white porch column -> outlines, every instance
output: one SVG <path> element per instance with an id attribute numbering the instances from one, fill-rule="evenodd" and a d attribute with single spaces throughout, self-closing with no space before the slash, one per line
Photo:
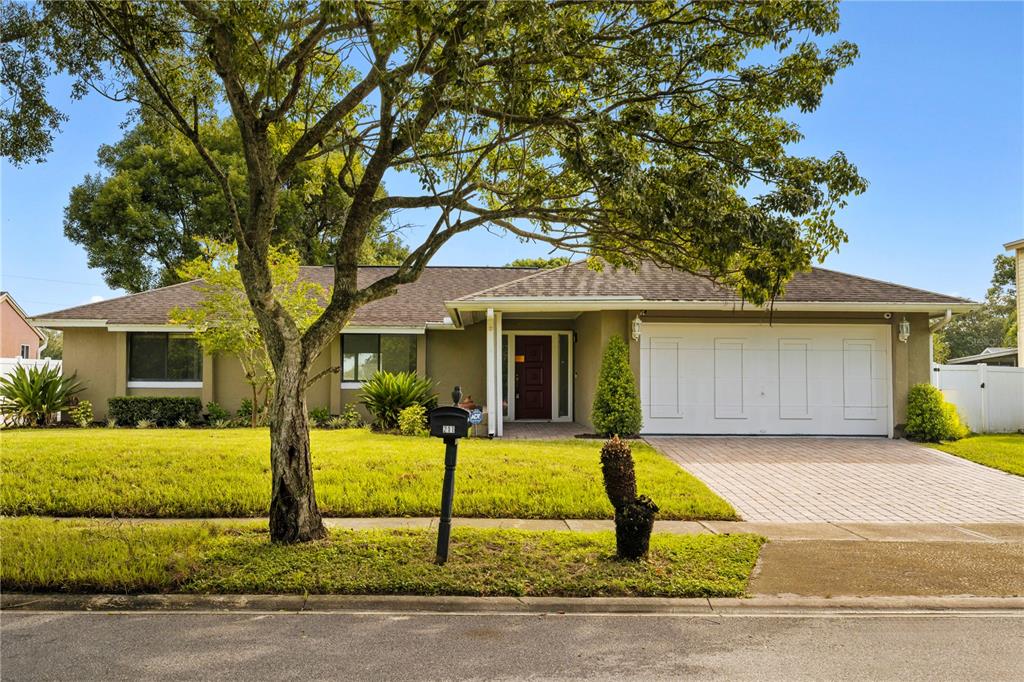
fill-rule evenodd
<path id="1" fill-rule="evenodd" d="M 500 413 L 500 409 L 496 410 L 496 403 L 497 387 L 494 380 L 496 363 L 495 358 L 495 337 L 494 332 L 496 327 L 494 310 L 490 307 L 486 312 L 486 403 L 488 411 L 487 427 L 489 436 L 494 437 L 497 431 L 497 420 L 496 415 Z"/>
<path id="2" fill-rule="evenodd" d="M 503 437 L 503 403 L 505 394 L 505 390 L 502 380 L 502 337 L 503 333 L 502 324 L 502 313 L 496 310 L 495 317 L 494 343 L 495 351 L 494 355 L 495 359 L 494 381 L 496 388 L 495 400 L 496 410 L 496 437 Z"/>

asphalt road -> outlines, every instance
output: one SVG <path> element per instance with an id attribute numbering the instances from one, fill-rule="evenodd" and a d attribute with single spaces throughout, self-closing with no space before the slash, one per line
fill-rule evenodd
<path id="1" fill-rule="evenodd" d="M 0 673 L 5 682 L 28 680 L 244 679 L 249 680 L 390 679 L 413 680 L 485 678 L 586 679 L 817 680 L 1024 680 L 1024 617 L 1018 614 L 832 616 L 824 613 L 793 616 L 758 614 L 726 616 L 345 614 L 341 613 L 186 613 L 4 612 L 0 616 Z"/>

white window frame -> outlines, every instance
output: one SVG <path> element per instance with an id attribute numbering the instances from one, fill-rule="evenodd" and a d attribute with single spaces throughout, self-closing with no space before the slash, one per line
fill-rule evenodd
<path id="1" fill-rule="evenodd" d="M 23 359 L 30 359 L 31 349 L 29 344 L 20 344 L 20 357 Z"/>
<path id="2" fill-rule="evenodd" d="M 551 401 L 552 417 L 548 420 L 524 420 L 529 421 L 574 422 L 574 330 L 515 330 L 502 332 L 507 341 L 508 346 L 507 370 L 508 384 L 503 387 L 505 400 L 508 405 L 508 414 L 504 415 L 503 422 L 515 422 L 515 336 L 546 336 L 551 337 L 552 348 L 551 359 Z M 562 335 L 568 336 L 568 390 L 567 397 L 568 416 L 557 416 L 559 388 L 559 350 L 557 338 Z M 500 357 L 501 348 L 496 350 Z"/>

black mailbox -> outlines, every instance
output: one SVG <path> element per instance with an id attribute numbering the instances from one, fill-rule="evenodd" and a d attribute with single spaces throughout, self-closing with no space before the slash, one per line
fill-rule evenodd
<path id="1" fill-rule="evenodd" d="M 443 406 L 432 409 L 428 414 L 431 436 L 447 439 L 465 438 L 468 434 L 469 424 L 469 412 L 462 408 L 454 406 Z"/>

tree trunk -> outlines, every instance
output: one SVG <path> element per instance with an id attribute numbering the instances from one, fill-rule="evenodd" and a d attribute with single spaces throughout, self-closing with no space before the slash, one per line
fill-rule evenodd
<path id="1" fill-rule="evenodd" d="M 270 509 L 270 533 L 272 542 L 285 543 L 304 542 L 323 538 L 327 534 L 316 502 L 312 477 L 308 423 L 305 400 L 306 368 L 302 358 L 292 353 L 278 365 L 274 393 L 270 410 L 272 497 Z"/>

